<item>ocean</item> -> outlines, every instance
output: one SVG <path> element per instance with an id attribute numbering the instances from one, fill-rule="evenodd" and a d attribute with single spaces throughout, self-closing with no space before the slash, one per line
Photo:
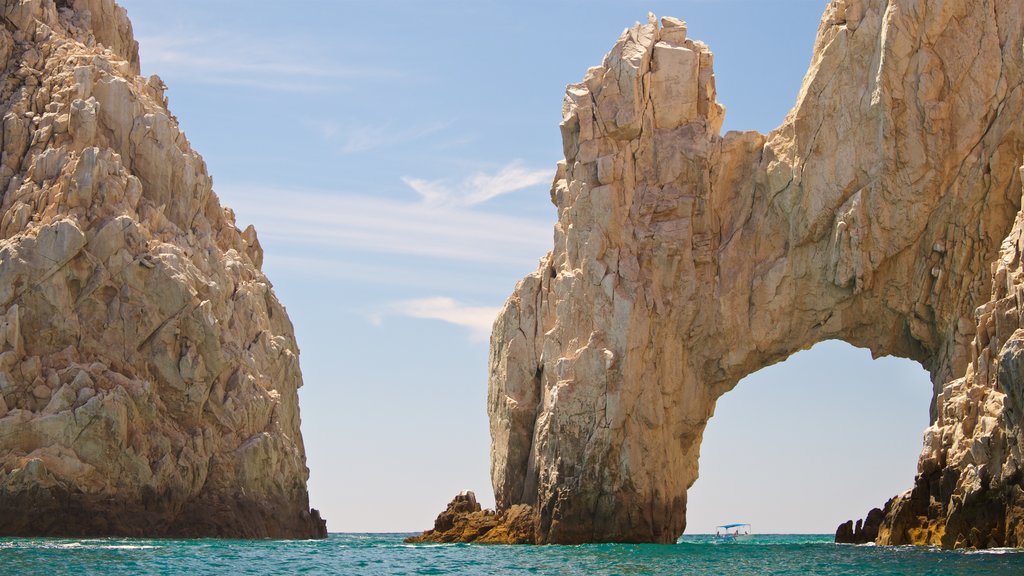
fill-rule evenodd
<path id="1" fill-rule="evenodd" d="M 443 545 L 406 545 L 402 541 L 406 534 L 333 534 L 321 541 L 157 540 L 119 539 L 0 539 L 0 574 L 60 576 L 67 575 L 185 575 L 224 574 L 238 575 L 307 574 L 377 575 L 484 575 L 507 574 L 607 575 L 799 575 L 946 576 L 969 575 L 1024 575 L 1024 551 L 1002 549 L 972 552 L 920 548 L 835 545 L 829 535 L 765 535 L 746 542 L 716 543 L 712 536 L 685 536 L 677 545 L 493 546 L 457 544 Z"/>

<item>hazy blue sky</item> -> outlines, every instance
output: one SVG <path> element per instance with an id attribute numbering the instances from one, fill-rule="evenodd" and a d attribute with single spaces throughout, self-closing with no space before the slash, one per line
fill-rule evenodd
<path id="1" fill-rule="evenodd" d="M 547 191 L 561 148 L 558 125 L 564 88 L 601 60 L 623 29 L 652 12 L 686 19 L 692 37 L 708 42 L 716 56 L 719 100 L 727 106 L 725 129 L 771 130 L 792 107 L 826 0 L 582 1 L 399 1 L 119 0 L 128 8 L 140 44 L 144 74 L 159 74 L 169 87 L 170 108 L 209 167 L 219 198 L 235 210 L 241 227 L 254 222 L 266 252 L 265 269 L 296 327 L 305 379 L 301 405 L 313 505 L 323 511 L 331 531 L 410 531 L 429 528 L 438 512 L 459 489 L 473 488 L 484 503 L 493 503 L 488 472 L 489 437 L 485 410 L 487 341 L 490 321 L 513 287 L 551 246 L 555 213 Z M 931 393 L 924 371 L 903 360 L 870 361 L 868 353 L 832 341 L 752 376 L 723 398 L 704 438 L 700 479 L 690 493 L 689 532 L 707 532 L 724 521 L 746 521 L 762 532 L 825 532 L 911 486 Z"/>

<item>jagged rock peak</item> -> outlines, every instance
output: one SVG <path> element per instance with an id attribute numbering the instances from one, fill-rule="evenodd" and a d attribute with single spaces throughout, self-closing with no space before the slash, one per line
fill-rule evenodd
<path id="1" fill-rule="evenodd" d="M 297 396 L 301 376 L 292 325 L 261 270 L 262 252 L 254 229 L 237 230 L 231 210 L 220 206 L 202 158 L 192 150 L 167 107 L 160 78 L 139 78 L 138 51 L 125 10 L 110 0 L 6 0 L 0 30 L 0 115 L 3 119 L 3 152 L 0 161 L 0 488 L 0 535 L 321 537 L 327 534 L 317 512 L 309 508 Z"/>
<path id="2" fill-rule="evenodd" d="M 1024 358 L 1021 181 L 1024 146 L 1024 0 L 956 0 L 926 4 L 915 0 L 838 0 L 827 4 L 798 101 L 781 126 L 767 135 L 735 131 L 720 137 L 721 108 L 715 103 L 710 51 L 685 37 L 676 21 L 639 23 L 624 33 L 603 62 L 567 91 L 562 126 L 564 154 L 551 194 L 558 211 L 553 250 L 519 283 L 496 322 L 491 340 L 489 394 L 493 482 L 499 515 L 515 506 L 531 507 L 537 542 L 674 541 L 685 529 L 686 492 L 696 479 L 700 440 L 716 401 L 743 377 L 825 339 L 840 339 L 880 354 L 915 359 L 931 372 L 936 398 L 914 489 L 886 505 L 874 539 L 882 544 L 923 543 L 947 546 L 1024 546 L 1024 483 L 1021 464 Z"/>

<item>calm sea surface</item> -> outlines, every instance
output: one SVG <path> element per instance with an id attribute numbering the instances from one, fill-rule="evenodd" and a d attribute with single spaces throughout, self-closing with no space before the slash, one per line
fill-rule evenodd
<path id="1" fill-rule="evenodd" d="M 138 540 L 0 539 L 0 574 L 55 576 L 69 574 L 109 575 L 170 574 L 262 574 L 430 575 L 445 574 L 487 575 L 498 574 L 631 575 L 905 575 L 910 576 L 937 575 L 1024 575 L 1024 552 L 1001 550 L 978 552 L 952 552 L 932 549 L 834 545 L 828 536 L 761 536 L 746 542 L 717 545 L 712 537 L 687 536 L 677 545 L 495 546 L 465 545 L 405 545 L 400 534 L 333 534 L 325 541 L 300 541 Z"/>

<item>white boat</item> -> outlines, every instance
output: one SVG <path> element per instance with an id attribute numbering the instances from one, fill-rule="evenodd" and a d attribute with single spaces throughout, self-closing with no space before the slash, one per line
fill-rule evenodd
<path id="1" fill-rule="evenodd" d="M 748 540 L 752 538 L 751 529 L 751 525 L 747 523 L 734 523 L 721 525 L 716 527 L 716 538 L 721 541 L 726 542 L 734 542 Z"/>

